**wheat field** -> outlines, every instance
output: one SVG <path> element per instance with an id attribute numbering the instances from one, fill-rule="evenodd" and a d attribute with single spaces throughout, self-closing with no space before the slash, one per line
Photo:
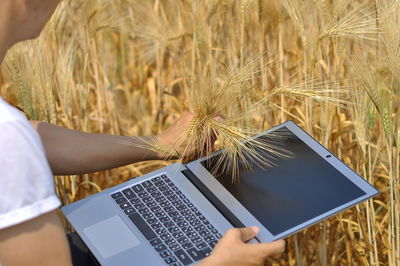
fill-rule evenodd
<path id="1" fill-rule="evenodd" d="M 39 39 L 18 44 L 8 54 L 1 68 L 0 95 L 24 110 L 30 119 L 46 121 L 70 128 L 90 132 L 135 136 L 158 134 L 187 110 L 196 114 L 195 134 L 188 136 L 194 144 L 201 142 L 212 127 L 219 132 L 219 147 L 235 146 L 235 141 L 290 119 L 298 124 L 347 164 L 381 191 L 378 196 L 288 238 L 286 253 L 267 262 L 273 265 L 400 265 L 400 29 L 400 2 L 395 0 L 181 0 L 64 0 Z M 169 164 L 175 161 L 148 161 L 102 172 L 77 176 L 55 177 L 58 194 L 64 203 L 69 203 Z M 225 120 L 219 124 L 211 124 L 212 119 L 221 114 Z M 225 160 L 235 160 L 239 152 L 234 149 Z M 239 138 L 231 140 L 229 133 L 234 132 Z"/>

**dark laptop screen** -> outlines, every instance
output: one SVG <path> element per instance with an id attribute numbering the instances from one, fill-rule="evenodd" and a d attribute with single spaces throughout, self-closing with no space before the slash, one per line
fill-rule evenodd
<path id="1" fill-rule="evenodd" d="M 272 234 L 276 235 L 345 203 L 366 194 L 317 154 L 286 128 L 284 127 L 278 130 L 285 136 L 276 140 L 276 145 L 281 146 L 294 154 L 291 158 L 274 158 L 275 167 L 263 168 L 255 166 L 249 171 L 240 168 L 240 180 L 233 183 L 231 175 L 221 174 L 217 177 L 221 184 L 269 230 Z M 201 163 L 211 172 L 215 157 Z"/>

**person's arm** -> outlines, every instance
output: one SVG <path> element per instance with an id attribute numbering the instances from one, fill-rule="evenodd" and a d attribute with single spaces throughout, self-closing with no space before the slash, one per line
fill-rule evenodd
<path id="1" fill-rule="evenodd" d="M 37 130 L 40 136 L 51 168 L 54 174 L 59 175 L 80 174 L 109 169 L 145 160 L 162 159 L 161 155 L 153 151 L 144 148 L 140 148 L 143 144 L 141 139 L 136 137 L 117 136 L 111 135 L 86 133 L 57 126 L 43 122 L 31 121 L 32 126 Z M 185 113 L 182 117 L 175 122 L 172 126 L 156 137 L 158 141 L 167 146 L 173 146 L 176 140 L 189 124 L 193 117 L 191 113 Z"/>
<path id="2" fill-rule="evenodd" d="M 23 223 L 7 228 L 0 230 L 0 265 L 7 266 L 24 266 L 29 265 L 36 266 L 51 266 L 55 265 L 62 266 L 72 266 L 69 248 L 64 229 L 56 211 L 53 211 Z"/>
<path id="3" fill-rule="evenodd" d="M 198 264 L 198 266 L 260 266 L 264 265 L 266 258 L 282 253 L 285 248 L 285 240 L 280 240 L 268 243 L 250 244 L 245 242 L 255 237 L 259 232 L 259 227 L 247 227 L 245 228 L 233 228 L 227 231 L 215 247 L 211 255 Z"/>

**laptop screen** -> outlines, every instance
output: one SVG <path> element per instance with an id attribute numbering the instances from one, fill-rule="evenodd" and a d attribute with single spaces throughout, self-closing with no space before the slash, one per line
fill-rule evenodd
<path id="1" fill-rule="evenodd" d="M 275 144 L 292 153 L 290 158 L 275 157 L 271 159 L 275 166 L 270 167 L 260 167 L 254 164 L 249 171 L 239 166 L 239 179 L 234 183 L 230 174 L 219 173 L 215 176 L 219 182 L 255 217 L 274 235 L 281 233 L 293 227 L 309 220 L 330 210 L 366 194 L 366 193 L 355 185 L 347 178 L 317 154 L 295 135 L 285 127 L 273 132 L 282 136 L 277 139 Z M 203 166 L 211 172 L 216 160 L 216 156 L 202 162 Z"/>

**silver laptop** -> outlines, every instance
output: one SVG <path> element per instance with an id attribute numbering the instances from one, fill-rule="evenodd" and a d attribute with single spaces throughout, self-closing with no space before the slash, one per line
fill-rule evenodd
<path id="1" fill-rule="evenodd" d="M 283 238 L 369 198 L 379 193 L 376 189 L 353 171 L 294 123 L 288 121 L 253 137 L 262 138 L 268 133 L 285 135 L 278 140 L 279 144 L 293 155 L 289 158 L 276 157 L 272 158 L 274 166 L 266 168 L 254 164 L 250 170 L 241 169 L 237 182 L 232 182 L 232 175 L 222 172 L 212 176 L 213 163 L 222 152 L 218 152 L 185 165 L 176 163 L 119 185 L 84 199 L 63 207 L 62 211 L 93 254 L 102 265 L 188 265 L 194 264 L 207 257 L 223 234 L 231 227 L 260 226 L 261 232 L 252 242 L 268 242 Z"/>

